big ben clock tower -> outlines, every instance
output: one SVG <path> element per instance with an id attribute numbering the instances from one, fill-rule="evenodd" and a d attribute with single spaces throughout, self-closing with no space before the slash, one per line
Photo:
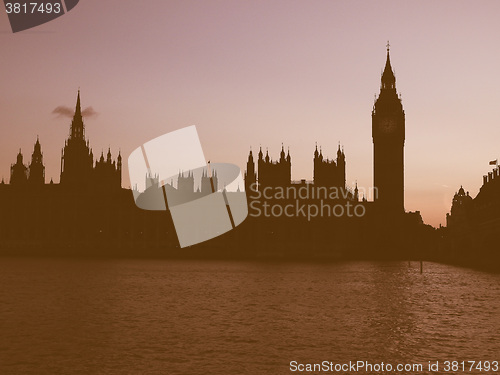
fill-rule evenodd
<path id="1" fill-rule="evenodd" d="M 374 146 L 374 172 L 375 202 L 381 212 L 395 214 L 404 212 L 404 153 L 405 131 L 405 116 L 401 101 L 396 90 L 396 80 L 390 63 L 389 48 L 388 42 L 386 64 L 381 79 L 381 87 L 379 97 L 376 99 L 372 113 L 372 134 Z"/>

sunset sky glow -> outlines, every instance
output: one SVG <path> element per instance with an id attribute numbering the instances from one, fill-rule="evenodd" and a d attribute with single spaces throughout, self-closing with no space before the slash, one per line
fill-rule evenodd
<path id="1" fill-rule="evenodd" d="M 339 143 L 344 146 L 347 165 L 347 184 L 370 188 L 373 183 L 373 148 L 371 130 L 371 112 L 375 94 L 379 93 L 381 72 L 385 64 L 387 39 L 391 45 L 391 60 L 406 115 L 405 174 L 405 207 L 411 211 L 420 210 L 426 223 L 436 226 L 443 224 L 454 194 L 462 184 L 475 197 L 482 183 L 482 176 L 490 170 L 489 161 L 500 158 L 500 1 L 407 1 L 261 0 L 251 1 L 81 0 L 78 6 L 65 16 L 31 30 L 12 34 L 2 5 L 0 19 L 0 37 L 2 48 L 0 76 L 0 176 L 9 181 L 10 168 L 20 147 L 27 163 L 39 134 L 46 167 L 46 181 L 59 182 L 61 149 L 68 134 L 70 118 L 51 113 L 58 106 L 75 107 L 77 88 L 81 88 L 82 107 L 92 107 L 98 114 L 86 118 L 86 131 L 96 158 L 110 146 L 114 159 L 120 149 L 125 161 L 132 151 L 152 138 L 189 125 L 197 125 L 205 156 L 212 161 L 234 163 L 244 169 L 249 149 L 267 148 L 274 159 L 278 158 L 282 142 L 292 153 L 292 179 L 312 179 L 312 161 L 315 143 L 322 146 L 324 156 L 334 157 Z M 124 172 L 123 187 L 129 187 L 128 174 Z"/>

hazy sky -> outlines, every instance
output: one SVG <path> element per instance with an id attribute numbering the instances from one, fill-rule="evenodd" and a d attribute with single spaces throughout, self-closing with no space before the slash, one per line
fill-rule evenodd
<path id="1" fill-rule="evenodd" d="M 292 179 L 312 179 L 312 161 L 315 142 L 322 146 L 324 155 L 334 157 L 339 140 L 345 147 L 348 184 L 371 187 L 373 179 L 373 148 L 371 134 L 371 112 L 375 94 L 379 92 L 381 70 L 384 66 L 387 40 L 391 43 L 391 59 L 406 114 L 405 176 L 406 180 L 406 210 L 421 210 L 426 222 L 436 226 L 444 222 L 454 193 L 462 185 L 475 197 L 482 183 L 482 175 L 489 171 L 488 161 L 500 157 L 500 1 L 337 1 L 271 0 L 255 1 L 81 0 L 78 6 L 65 16 L 29 31 L 12 35 L 5 12 L 0 17 L 0 38 L 2 49 L 0 61 L 0 175 L 9 180 L 9 168 L 21 147 L 27 163 L 38 133 L 44 154 L 47 180 L 59 181 L 60 155 L 70 124 L 70 118 L 59 118 L 51 113 L 59 105 L 74 107 L 77 89 L 81 87 L 82 107 L 92 106 L 99 114 L 86 120 L 87 134 L 96 157 L 110 145 L 114 158 L 120 148 L 125 161 L 133 149 L 152 138 L 188 125 L 197 125 L 206 158 L 215 161 L 236 163 L 244 169 L 249 148 L 268 147 L 272 157 L 277 159 L 282 141 L 292 152 Z M 125 172 L 123 186 L 130 186 Z"/>

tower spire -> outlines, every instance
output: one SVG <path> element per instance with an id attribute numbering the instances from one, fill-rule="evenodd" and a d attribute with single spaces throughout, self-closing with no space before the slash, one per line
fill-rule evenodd
<path id="1" fill-rule="evenodd" d="M 78 90 L 77 98 L 74 116 L 72 121 L 71 128 L 71 139 L 79 139 L 84 141 L 85 138 L 84 133 L 84 126 L 81 109 L 80 92 L 80 90 Z"/>
<path id="2" fill-rule="evenodd" d="M 381 213 L 386 214 L 404 213 L 404 153 L 405 131 L 405 115 L 402 104 L 396 90 L 396 81 L 390 59 L 390 46 L 389 41 L 386 46 L 386 63 L 381 78 L 380 94 L 373 107 L 372 114 L 372 134 L 374 146 L 374 187 L 377 191 L 376 201 Z"/>
<path id="3" fill-rule="evenodd" d="M 395 89 L 395 82 L 396 80 L 391 66 L 390 59 L 390 45 L 388 40 L 386 47 L 387 47 L 387 57 L 385 66 L 381 79 L 381 88 L 384 89 Z"/>
<path id="4" fill-rule="evenodd" d="M 77 114 L 81 115 L 81 110 L 80 93 L 80 89 L 78 89 L 77 100 L 76 104 L 75 115 Z"/>

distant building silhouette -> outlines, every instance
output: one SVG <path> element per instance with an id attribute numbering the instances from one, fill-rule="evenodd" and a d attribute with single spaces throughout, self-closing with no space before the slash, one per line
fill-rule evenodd
<path id="1" fill-rule="evenodd" d="M 259 190 L 269 187 L 273 188 L 278 187 L 285 187 L 291 185 L 291 157 L 289 151 L 286 156 L 283 145 L 282 146 L 279 161 L 273 161 L 270 157 L 268 151 L 266 151 L 266 157 L 263 156 L 262 148 L 261 147 L 258 156 L 258 184 Z"/>
<path id="2" fill-rule="evenodd" d="M 493 170 L 483 177 L 483 183 L 477 196 L 473 198 L 461 186 L 453 198 L 450 213 L 446 215 L 447 223 L 447 227 L 451 230 L 456 230 L 461 231 L 465 228 L 476 228 L 484 224 L 492 228 L 496 228 L 500 229 L 500 169 L 497 165 Z"/>
<path id="3" fill-rule="evenodd" d="M 28 182 L 32 185 L 39 186 L 45 184 L 45 167 L 43 163 L 43 154 L 41 151 L 41 147 L 38 136 L 35 144 L 30 165 L 29 164 L 28 178 Z"/>
<path id="4" fill-rule="evenodd" d="M 214 176 L 210 177 L 208 171 L 204 170 L 201 179 L 201 193 L 203 196 L 208 195 L 210 194 L 214 191 L 218 191 L 218 182 L 217 171 L 215 170 L 213 171 L 213 175 Z M 212 190 L 212 184 L 213 182 L 213 187 L 213 191 Z M 212 182 L 211 181 L 212 178 Z"/>
<path id="5" fill-rule="evenodd" d="M 254 187 L 256 188 L 257 179 L 257 175 L 255 169 L 255 164 L 254 162 L 252 150 L 250 150 L 247 162 L 247 165 L 246 170 L 244 175 L 245 185 L 245 191 L 250 192 L 253 186 Z"/>
<path id="6" fill-rule="evenodd" d="M 20 148 L 18 155 L 16 163 L 11 165 L 11 171 L 10 184 L 17 186 L 23 186 L 27 184 L 28 178 L 28 168 L 23 162 L 23 156 Z"/>
<path id="7" fill-rule="evenodd" d="M 153 175 L 150 173 L 149 172 L 146 176 L 145 185 L 146 190 L 152 187 L 156 188 L 160 188 L 159 182 L 159 178 L 157 174 Z"/>
<path id="8" fill-rule="evenodd" d="M 311 196 L 314 196 L 313 190 L 321 188 L 324 195 L 328 188 L 336 188 L 344 200 L 355 201 L 359 201 L 359 192 L 357 185 L 354 191 L 346 186 L 346 158 L 344 152 L 339 145 L 336 160 L 331 160 L 323 156 L 321 148 L 319 151 L 317 145 L 314 153 L 313 164 L 313 181 L 307 181 L 303 179 L 296 181 L 292 181 L 291 176 L 291 157 L 289 151 L 285 155 L 284 146 L 282 145 L 279 161 L 272 161 L 267 150 L 265 158 L 261 147 L 258 155 L 257 172 L 255 168 L 255 164 L 252 151 L 250 150 L 247 162 L 247 166 L 245 174 L 245 188 L 248 193 L 255 185 L 260 192 L 266 189 L 286 188 L 289 191 L 306 188 L 311 191 Z M 321 197 L 316 193 L 317 198 Z M 364 203 L 369 204 L 364 199 Z"/>
<path id="9" fill-rule="evenodd" d="M 138 207 L 148 210 L 166 210 L 165 199 L 167 199 L 169 207 L 189 202 L 207 195 L 218 190 L 218 179 L 216 170 L 212 170 L 212 178 L 207 170 L 203 169 L 201 175 L 195 177 L 195 172 L 191 171 L 185 172 L 179 172 L 177 178 L 177 187 L 174 186 L 173 178 L 170 182 L 160 182 L 158 175 L 153 175 L 148 172 L 146 176 L 145 190 L 140 192 L 137 186 L 133 186 L 132 191 Z"/>
<path id="10" fill-rule="evenodd" d="M 162 243 L 175 243 L 175 232 L 172 226 L 168 226 L 169 214 L 155 212 L 146 214 L 136 207 L 130 190 L 121 188 L 122 157 L 119 152 L 116 161 L 112 159 L 111 149 L 105 155 L 102 151 L 99 159 L 94 163 L 93 154 L 85 137 L 85 130 L 80 102 L 80 92 L 78 92 L 74 116 L 71 123 L 69 136 L 65 143 L 61 157 L 61 183 L 54 183 L 51 178 L 49 183 L 45 183 L 45 169 L 41 143 L 37 136 L 29 165 L 24 164 L 22 151 L 18 153 L 16 163 L 11 166 L 10 184 L 0 183 L 0 204 L 3 224 L 0 228 L 0 249 L 3 254 L 20 255 L 26 254 L 47 255 L 58 255 L 91 254 L 99 256 L 106 253 L 123 254 L 136 246 L 143 247 L 143 252 Z"/>
<path id="11" fill-rule="evenodd" d="M 264 158 L 261 147 L 258 156 L 258 167 L 256 172 L 252 151 L 250 149 L 245 175 L 245 187 L 246 191 L 250 191 L 251 186 L 257 183 L 258 190 L 262 191 L 266 187 L 270 188 L 285 187 L 293 186 L 297 188 L 304 184 L 311 185 L 307 180 L 292 181 L 291 176 L 291 157 L 289 151 L 286 155 L 282 144 L 279 161 L 273 161 L 269 156 L 268 150 Z M 311 184 L 317 187 L 335 187 L 339 189 L 346 189 L 346 160 L 344 152 L 339 146 L 336 160 L 331 160 L 323 157 L 321 148 L 319 152 L 317 145 L 314 153 L 313 164 L 313 174 L 314 178 Z M 353 198 L 354 196 L 351 192 L 349 197 Z"/>
<path id="12" fill-rule="evenodd" d="M 89 142 L 85 137 L 85 127 L 81 111 L 80 96 L 80 91 L 78 91 L 75 113 L 70 128 L 70 133 L 69 137 L 66 141 L 61 156 L 61 168 L 60 181 L 61 185 L 74 189 L 83 190 L 91 186 L 98 188 L 120 188 L 122 168 L 121 154 L 118 155 L 117 162 L 113 161 L 111 157 L 111 152 L 109 149 L 105 160 L 102 152 L 100 158 L 96 163 L 94 168 L 93 150 L 89 147 Z"/>
<path id="13" fill-rule="evenodd" d="M 188 171 L 187 176 L 184 176 L 184 172 L 179 172 L 178 177 L 178 182 L 177 189 L 180 191 L 187 193 L 193 193 L 195 192 L 194 183 L 194 176 L 192 171 Z"/>
<path id="14" fill-rule="evenodd" d="M 0 250 L 9 255 L 27 254 L 149 256 L 189 257 L 194 256 L 239 257 L 287 257 L 299 259 L 406 259 L 421 257 L 422 251 L 432 251 L 433 229 L 423 225 L 419 212 L 380 218 L 380 214 L 404 212 L 404 164 L 405 116 L 397 90 L 387 50 L 387 62 L 382 78 L 381 90 L 372 110 L 372 130 L 374 146 L 374 183 L 380 194 L 376 202 L 367 202 L 365 189 L 362 200 L 357 184 L 354 190 L 346 187 L 346 156 L 342 148 L 338 147 L 335 161 L 325 158 L 321 149 L 315 148 L 313 156 L 313 181 L 291 181 L 291 151 L 285 152 L 283 144 L 278 160 L 273 161 L 267 150 L 265 157 L 261 147 L 256 160 L 250 149 L 244 181 L 247 193 L 255 183 L 258 189 L 277 188 L 274 195 L 258 194 L 248 198 L 250 214 L 242 224 L 228 234 L 179 252 L 179 244 L 169 208 L 186 203 L 211 193 L 224 185 L 225 177 L 223 171 L 209 170 L 180 171 L 176 180 L 160 181 L 158 175 L 145 175 L 145 189 L 133 185 L 132 190 L 121 189 L 122 158 L 120 152 L 114 162 L 110 149 L 94 163 L 93 153 L 85 134 L 79 91 L 69 134 L 62 151 L 60 184 L 45 184 L 43 156 L 38 138 L 28 167 L 23 162 L 23 154 L 19 152 L 16 163 L 11 166 L 11 185 L 0 184 L 0 201 L 7 224 L 0 226 Z M 29 195 L 19 186 L 44 186 L 30 191 Z M 226 198 L 230 201 L 232 192 L 228 192 Z M 264 202 L 270 209 L 267 214 Z"/>
<path id="15" fill-rule="evenodd" d="M 337 153 L 337 160 L 335 161 L 323 157 L 321 147 L 318 153 L 317 145 L 314 154 L 313 164 L 314 166 L 314 184 L 318 186 L 335 187 L 345 189 L 346 185 L 346 168 L 345 155 L 339 144 L 339 147 Z"/>
<path id="16" fill-rule="evenodd" d="M 451 257 L 456 261 L 465 264 L 481 265 L 491 267 L 500 266 L 500 252 L 498 252 L 498 234 L 500 230 L 500 168 L 496 165 L 493 170 L 483 177 L 483 183 L 477 196 L 473 198 L 461 187 L 458 192 L 454 195 L 450 212 L 446 215 L 447 228 L 440 228 L 443 233 L 443 245 L 446 256 Z"/>
<path id="17" fill-rule="evenodd" d="M 85 140 L 85 128 L 81 112 L 80 97 L 80 91 L 78 91 L 75 113 L 70 128 L 70 134 L 61 153 L 61 166 L 60 181 L 61 185 L 66 185 L 75 188 L 85 188 L 90 185 L 93 166 L 93 153 L 89 146 L 89 142 Z"/>
<path id="18" fill-rule="evenodd" d="M 64 188 L 82 191 L 89 189 L 104 190 L 121 188 L 122 168 L 122 158 L 120 152 L 116 161 L 112 160 L 111 150 L 108 149 L 107 158 L 102 152 L 100 159 L 96 161 L 94 166 L 93 152 L 89 145 L 89 141 L 85 139 L 85 130 L 80 101 L 80 91 L 78 91 L 75 113 L 70 128 L 70 133 L 61 152 L 61 164 L 60 185 Z M 16 163 L 11 165 L 11 171 L 10 184 L 16 186 L 30 185 L 36 187 L 45 185 L 45 167 L 43 163 L 43 155 L 39 138 L 37 137 L 29 166 L 24 165 L 22 151 L 19 150 Z"/>
<path id="19" fill-rule="evenodd" d="M 468 224 L 469 217 L 472 206 L 473 198 L 469 194 L 469 192 L 466 193 L 462 186 L 461 186 L 457 193 L 453 196 L 451 211 L 446 218 L 447 223 L 447 227 L 462 228 Z"/>
<path id="20" fill-rule="evenodd" d="M 286 155 L 283 144 L 280 155 L 279 161 L 272 161 L 267 150 L 265 158 L 261 147 L 259 151 L 257 165 L 258 167 L 256 171 L 252 150 L 249 153 L 245 175 L 245 188 L 247 192 L 253 191 L 257 185 L 257 191 L 263 191 L 267 188 L 268 196 L 272 194 L 272 189 L 277 195 L 277 199 L 285 205 L 288 203 L 287 199 L 279 198 L 283 187 L 291 194 L 298 194 L 299 189 L 311 199 L 320 199 L 328 194 L 329 189 L 334 188 L 339 192 L 339 199 L 358 202 L 360 197 L 357 185 L 354 191 L 346 186 L 346 158 L 344 152 L 339 145 L 337 152 L 337 160 L 331 160 L 324 157 L 321 149 L 318 151 L 317 145 L 314 152 L 313 163 L 313 181 L 308 181 L 304 179 L 293 181 L 291 178 L 291 160 L 290 151 Z M 362 203 L 368 205 L 365 198 Z M 304 193 L 307 189 L 308 193 Z"/>
<path id="21" fill-rule="evenodd" d="M 478 210 L 487 217 L 491 217 L 500 220 L 500 168 L 497 164 L 493 170 L 486 175 L 483 176 L 483 183 L 478 194 L 474 200 Z"/>
<path id="22" fill-rule="evenodd" d="M 404 213 L 404 153 L 405 131 L 405 115 L 400 98 L 396 90 L 396 80 L 390 62 L 389 47 L 388 43 L 386 64 L 381 79 L 381 85 L 379 97 L 375 101 L 372 113 L 372 133 L 374 148 L 374 186 L 377 192 L 376 204 L 381 212 L 390 213 Z"/>
<path id="23" fill-rule="evenodd" d="M 375 202 L 378 213 L 383 214 L 404 214 L 404 153 L 405 131 L 405 115 L 401 101 L 396 90 L 396 79 L 391 66 L 388 44 L 386 64 L 381 77 L 380 93 L 374 104 L 372 112 L 372 132 L 374 147 L 374 172 Z M 286 187 L 293 184 L 298 185 L 291 180 L 291 160 L 290 153 L 286 154 L 282 145 L 279 161 L 272 161 L 267 150 L 265 157 L 261 147 L 258 154 L 257 171 L 251 150 L 249 154 L 245 176 L 245 185 L 247 192 L 253 184 L 257 183 L 259 191 L 269 187 Z M 324 157 L 321 149 L 315 148 L 313 162 L 313 184 L 317 187 L 335 187 L 346 190 L 346 156 L 339 144 L 336 160 L 331 160 Z M 351 199 L 359 200 L 359 193 L 357 185 Z M 303 185 L 307 182 L 302 180 Z"/>
<path id="24" fill-rule="evenodd" d="M 105 161 L 103 151 L 100 158 L 97 162 L 96 160 L 94 171 L 93 170 L 92 183 L 97 187 L 103 189 L 111 189 L 121 187 L 122 158 L 120 152 L 115 163 L 111 158 L 111 152 L 109 148 L 106 159 Z"/>
<path id="25" fill-rule="evenodd" d="M 31 162 L 27 167 L 23 161 L 23 156 L 20 149 L 18 153 L 16 163 L 11 165 L 11 169 L 10 184 L 16 186 L 24 186 L 28 185 L 33 186 L 40 186 L 45 184 L 45 167 L 43 163 L 43 155 L 41 151 L 41 147 L 38 136 L 37 138 L 32 155 Z"/>

